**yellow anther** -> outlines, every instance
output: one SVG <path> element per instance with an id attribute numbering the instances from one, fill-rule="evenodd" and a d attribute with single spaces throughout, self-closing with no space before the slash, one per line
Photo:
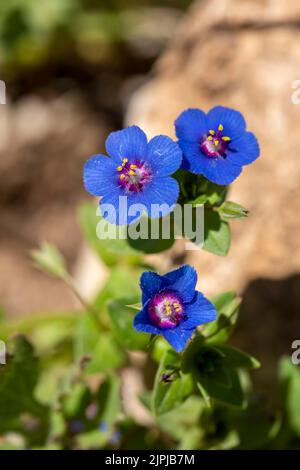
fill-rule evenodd
<path id="1" fill-rule="evenodd" d="M 176 302 L 173 303 L 174 307 L 179 307 L 179 304 Z"/>
<path id="2" fill-rule="evenodd" d="M 131 163 L 130 168 L 133 169 L 137 168 L 137 165 L 133 164 L 132 165 Z"/>
<path id="3" fill-rule="evenodd" d="M 134 176 L 135 174 L 136 173 L 132 170 L 131 170 L 128 172 L 130 176 Z"/>
<path id="4" fill-rule="evenodd" d="M 222 124 L 221 123 L 218 127 L 219 132 L 220 131 L 223 131 L 224 128 Z"/>
<path id="5" fill-rule="evenodd" d="M 128 158 L 123 158 L 123 162 L 124 164 L 128 162 Z"/>
<path id="6" fill-rule="evenodd" d="M 121 173 L 120 178 L 122 181 L 125 177 L 125 175 L 123 174 L 122 175 Z"/>
<path id="7" fill-rule="evenodd" d="M 122 168 L 122 166 L 118 166 L 117 169 L 117 171 L 122 171 L 123 166 Z"/>
<path id="8" fill-rule="evenodd" d="M 213 138 L 210 134 L 210 137 L 209 135 L 207 139 L 211 141 L 212 139 L 213 141 Z"/>
<path id="9" fill-rule="evenodd" d="M 209 130 L 209 133 L 212 135 L 216 134 L 215 133 L 215 131 L 213 130 Z"/>
<path id="10" fill-rule="evenodd" d="M 214 143 L 215 146 L 217 147 L 219 144 L 219 140 L 215 140 Z"/>
<path id="11" fill-rule="evenodd" d="M 175 310 L 178 314 L 181 310 L 180 306 L 179 306 L 175 308 Z"/>
<path id="12" fill-rule="evenodd" d="M 230 137 L 226 136 L 223 136 L 222 139 L 224 141 L 230 141 L 231 140 Z"/>

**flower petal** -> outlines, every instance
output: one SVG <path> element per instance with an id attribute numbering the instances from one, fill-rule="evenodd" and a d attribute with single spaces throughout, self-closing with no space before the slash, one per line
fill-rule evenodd
<path id="1" fill-rule="evenodd" d="M 208 130 L 207 119 L 205 114 L 202 110 L 198 109 L 188 109 L 183 111 L 176 120 L 175 123 L 176 136 L 180 139 L 193 142 L 199 142 L 203 136 Z"/>
<path id="2" fill-rule="evenodd" d="M 186 330 L 181 327 L 181 325 L 178 326 L 178 327 L 162 330 L 161 333 L 163 336 L 177 352 L 181 352 L 185 347 L 187 342 L 190 338 L 195 330 L 195 329 Z"/>
<path id="3" fill-rule="evenodd" d="M 116 225 L 127 225 L 139 219 L 142 213 L 137 213 L 133 215 L 129 215 L 130 208 L 132 204 L 131 197 L 126 195 L 121 187 L 116 187 L 107 194 L 103 196 L 100 202 L 101 213 L 104 219 L 110 223 Z"/>
<path id="4" fill-rule="evenodd" d="M 216 106 L 209 111 L 207 115 L 209 129 L 216 130 L 221 123 L 223 127 L 222 135 L 228 136 L 232 139 L 239 137 L 246 129 L 246 124 L 245 120 L 243 116 L 240 112 L 233 109 L 222 106 Z"/>
<path id="5" fill-rule="evenodd" d="M 167 176 L 174 173 L 180 166 L 182 159 L 182 153 L 180 148 L 177 143 L 170 138 L 164 135 L 160 135 L 153 138 L 149 143 L 147 149 L 147 155 L 146 159 L 149 163 L 153 172 L 159 176 Z"/>
<path id="6" fill-rule="evenodd" d="M 123 158 L 127 158 L 130 160 L 137 158 L 141 158 L 145 156 L 147 151 L 147 138 L 145 133 L 137 126 L 131 126 L 119 131 L 113 132 L 108 136 L 105 143 L 107 152 L 117 163 L 123 160 Z"/>
<path id="7" fill-rule="evenodd" d="M 151 298 L 157 293 L 160 291 L 163 281 L 163 277 L 154 272 L 149 271 L 143 273 L 140 280 L 140 285 L 142 292 L 142 301 L 143 305 Z"/>
<path id="8" fill-rule="evenodd" d="M 192 303 L 185 305 L 185 311 L 186 319 L 182 323 L 182 327 L 187 329 L 194 328 L 199 325 L 216 320 L 217 316 L 217 312 L 215 307 L 209 300 L 205 298 L 203 294 L 197 291 L 195 297 Z"/>
<path id="9" fill-rule="evenodd" d="M 180 295 L 180 297 L 184 303 L 192 301 L 195 295 L 195 289 L 197 281 L 197 274 L 196 270 L 192 267 L 188 265 L 185 265 L 180 268 L 169 273 L 168 273 L 162 277 L 164 286 L 169 287 Z"/>
<path id="10" fill-rule="evenodd" d="M 231 183 L 239 176 L 242 171 L 242 166 L 232 162 L 227 158 L 217 157 L 219 158 L 211 158 L 201 155 L 201 173 L 209 180 L 217 184 L 222 185 L 227 185 Z"/>
<path id="11" fill-rule="evenodd" d="M 228 160 L 234 163 L 241 165 L 245 165 L 249 164 L 258 158 L 260 153 L 260 150 L 258 142 L 254 134 L 250 132 L 244 132 L 240 138 L 233 141 L 232 146 L 234 149 L 234 151 L 228 151 Z"/>
<path id="12" fill-rule="evenodd" d="M 151 323 L 147 310 L 147 305 L 145 305 L 143 309 L 135 316 L 133 325 L 135 330 L 141 332 L 143 332 L 153 334 L 161 334 L 161 329 Z"/>
<path id="13" fill-rule="evenodd" d="M 90 193 L 95 196 L 101 196 L 108 192 L 108 193 L 117 185 L 116 180 L 116 163 L 109 158 L 104 155 L 99 154 L 92 157 L 85 163 L 83 173 L 83 180 L 85 189 Z"/>
<path id="14" fill-rule="evenodd" d="M 174 178 L 168 177 L 164 177 L 160 178 L 154 178 L 148 185 L 141 194 L 140 200 L 145 206 L 147 210 L 148 216 L 154 218 L 163 217 L 170 213 L 174 208 L 177 202 L 179 195 L 179 187 L 178 183 Z"/>

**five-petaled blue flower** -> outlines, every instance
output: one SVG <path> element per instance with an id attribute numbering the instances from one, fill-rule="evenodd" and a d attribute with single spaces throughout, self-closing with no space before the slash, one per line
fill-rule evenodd
<path id="1" fill-rule="evenodd" d="M 102 196 L 100 203 L 103 217 L 111 223 L 122 225 L 128 224 L 139 218 L 140 214 L 133 208 L 142 205 L 150 217 L 162 217 L 172 211 L 177 201 L 179 193 L 179 187 L 177 181 L 170 177 L 181 165 L 182 153 L 177 143 L 167 136 L 160 135 L 153 138 L 148 142 L 145 134 L 138 126 L 131 126 L 120 131 L 112 132 L 106 140 L 106 150 L 110 158 L 104 155 L 95 155 L 87 161 L 84 167 L 84 183 L 86 190 L 95 196 Z M 109 205 L 114 208 L 113 212 L 103 209 Z M 156 205 L 156 212 L 152 210 Z"/>
<path id="2" fill-rule="evenodd" d="M 259 146 L 256 138 L 253 133 L 246 131 L 246 123 L 241 113 L 235 110 L 221 106 L 215 106 L 206 115 L 201 109 L 189 109 L 181 113 L 175 122 L 176 135 L 184 156 L 182 167 L 196 174 L 202 174 L 209 180 L 220 185 L 225 185 L 229 184 L 238 177 L 242 170 L 242 166 L 253 162 L 259 155 Z"/>
<path id="3" fill-rule="evenodd" d="M 143 308 L 136 316 L 134 320 L 134 328 L 138 331 L 163 336 L 178 353 L 184 348 L 197 326 L 215 320 L 217 315 L 214 305 L 199 292 L 195 290 L 197 279 L 197 274 L 194 268 L 188 265 L 185 265 L 178 269 L 161 276 L 153 272 L 144 272 L 141 277 L 142 302 Z"/>

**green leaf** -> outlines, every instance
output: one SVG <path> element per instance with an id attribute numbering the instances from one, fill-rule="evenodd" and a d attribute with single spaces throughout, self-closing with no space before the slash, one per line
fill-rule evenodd
<path id="1" fill-rule="evenodd" d="M 227 220 L 244 218 L 248 216 L 249 211 L 246 209 L 241 205 L 237 203 L 229 201 L 225 201 L 219 208 L 218 211 L 222 219 L 222 220 L 227 221 Z"/>
<path id="2" fill-rule="evenodd" d="M 114 335 L 122 345 L 129 349 L 143 350 L 147 347 L 149 339 L 149 335 L 142 333 L 136 332 L 133 327 L 133 322 L 135 314 L 130 307 L 126 307 L 126 302 L 128 302 L 128 299 L 119 299 L 117 300 L 112 300 L 108 305 L 108 310 L 109 314 L 113 327 Z"/>
<path id="3" fill-rule="evenodd" d="M 44 271 L 59 278 L 63 278 L 67 276 L 67 270 L 63 256 L 61 254 L 55 246 L 49 243 L 43 242 L 39 250 L 32 250 L 31 255 L 37 267 L 41 268 Z"/>
<path id="4" fill-rule="evenodd" d="M 109 371 L 122 365 L 125 358 L 123 353 L 115 341 L 111 333 L 104 331 L 101 333 L 96 327 L 95 322 L 91 319 L 89 315 L 86 314 L 81 316 L 78 322 L 77 331 L 74 341 L 74 350 L 75 360 L 79 362 L 83 356 L 87 356 L 91 358 L 84 369 L 85 374 L 91 374 Z"/>
<path id="5" fill-rule="evenodd" d="M 152 254 L 161 252 L 170 249 L 174 243 L 174 223 L 172 214 L 168 215 L 169 216 L 153 219 L 143 216 L 136 222 L 132 224 L 128 227 L 128 245 L 135 250 L 147 254 Z M 146 224 L 147 229 L 146 232 L 146 238 L 139 238 L 134 239 L 133 235 L 134 231 L 138 234 L 141 230 L 142 224 Z M 170 224 L 170 233 L 166 232 L 167 239 L 162 237 L 164 224 Z M 152 232 L 157 233 L 156 238 L 152 237 Z"/>
<path id="6" fill-rule="evenodd" d="M 284 357 L 280 360 L 279 367 L 279 377 L 281 389 L 281 397 L 288 420 L 290 426 L 297 435 L 300 436 L 300 399 L 299 401 L 300 393 L 300 371 L 298 367 L 292 363 L 290 358 Z"/>
<path id="7" fill-rule="evenodd" d="M 181 441 L 189 430 L 196 427 L 200 429 L 199 423 L 201 414 L 204 409 L 204 404 L 200 397 L 196 395 L 191 395 L 182 403 L 167 413 L 157 416 L 156 421 L 158 425 L 163 431 L 171 436 L 176 440 Z M 180 447 L 180 449 L 185 449 L 185 447 Z"/>
<path id="8" fill-rule="evenodd" d="M 96 297 L 94 304 L 95 308 L 101 312 L 105 311 L 107 304 L 111 299 L 116 298 L 124 297 L 125 294 L 128 298 L 132 297 L 139 298 L 140 294 L 139 281 L 142 269 L 135 268 L 127 266 L 120 266 L 122 267 L 117 267 L 111 270 L 109 277 L 106 283 L 99 293 Z"/>
<path id="9" fill-rule="evenodd" d="M 98 430 L 92 430 L 82 433 L 81 433 L 77 436 L 76 437 L 76 441 L 79 448 L 83 450 L 96 449 L 100 449 L 104 447 L 108 443 L 109 435 L 107 432 L 102 432 Z"/>
<path id="10" fill-rule="evenodd" d="M 179 364 L 179 360 L 178 356 L 175 352 L 168 350 L 164 355 L 161 360 L 156 376 L 154 386 L 152 398 L 152 410 L 155 415 L 160 415 L 169 411 L 181 404 L 191 392 L 193 387 L 193 382 L 191 376 L 187 374 L 185 375 L 181 375 L 177 368 Z M 167 383 L 162 380 L 163 374 L 169 374 L 171 382 Z"/>
<path id="11" fill-rule="evenodd" d="M 228 405 L 239 407 L 244 407 L 246 403 L 240 381 L 238 373 L 236 370 L 228 366 L 224 367 L 229 378 L 230 385 L 226 386 L 222 384 L 211 374 L 204 374 L 200 372 L 197 376 L 196 380 L 199 387 L 205 391 L 205 395 L 207 395 L 211 398 L 224 403 Z"/>
<path id="12" fill-rule="evenodd" d="M 61 400 L 62 401 L 63 411 L 67 419 L 79 418 L 80 415 L 84 417 L 85 411 L 91 399 L 91 394 L 87 386 L 84 382 L 77 382 L 70 387 L 67 394 L 64 394 Z"/>
<path id="13" fill-rule="evenodd" d="M 138 303 L 126 305 L 126 307 L 134 310 L 140 311 L 142 308 L 142 304 L 143 303 L 139 302 Z"/>
<path id="14" fill-rule="evenodd" d="M 119 261 L 120 257 L 126 257 L 128 262 L 132 264 L 137 264 L 140 260 L 140 254 L 128 245 L 126 238 L 127 236 L 126 232 L 127 230 L 126 226 L 113 226 L 119 238 L 113 239 L 115 238 L 100 239 L 97 235 L 97 227 L 100 222 L 108 228 L 110 224 L 102 219 L 100 215 L 97 215 L 97 209 L 94 204 L 84 203 L 79 207 L 79 218 L 81 226 L 87 241 L 92 249 L 96 252 L 103 262 L 109 266 L 116 265 Z M 125 236 L 125 239 L 120 238 Z"/>
<path id="15" fill-rule="evenodd" d="M 204 212 L 204 244 L 203 246 L 204 250 L 208 251 L 220 256 L 224 256 L 228 253 L 230 246 L 231 239 L 231 235 L 230 228 L 227 222 L 221 220 L 219 213 L 213 210 L 206 209 Z"/>
<path id="16" fill-rule="evenodd" d="M 8 355 L 6 365 L 0 365 L 0 413 L 1 417 L 0 426 L 0 431 L 6 431 L 10 429 L 10 426 L 18 426 L 18 419 L 22 413 L 29 413 L 39 417 L 40 419 L 47 420 L 48 412 L 48 408 L 42 405 L 36 400 L 34 392 L 39 378 L 39 365 L 31 345 L 23 336 L 19 335 L 12 340 L 11 347 L 11 354 Z"/>
<path id="17" fill-rule="evenodd" d="M 109 427 L 114 423 L 117 417 L 121 410 L 121 406 L 120 387 L 121 383 L 118 377 L 110 376 L 104 383 L 100 384 L 97 394 L 97 401 L 99 405 L 100 413 L 98 421 L 105 423 Z"/>
<path id="18" fill-rule="evenodd" d="M 221 344 L 226 342 L 234 331 L 238 317 L 239 309 L 241 303 L 241 299 L 237 297 L 234 292 L 225 292 L 213 298 L 212 302 L 215 306 L 218 313 L 217 320 L 206 325 L 202 333 L 205 336 L 207 344 Z"/>
<path id="19" fill-rule="evenodd" d="M 197 186 L 197 191 L 198 195 L 195 199 L 189 202 L 194 206 L 201 204 L 206 204 L 212 207 L 219 205 L 222 203 L 226 196 L 227 191 L 227 187 L 218 185 L 207 180 L 201 177 L 200 181 L 200 185 Z"/>
<path id="20" fill-rule="evenodd" d="M 211 399 L 215 399 L 236 406 L 242 406 L 244 402 L 243 392 L 238 375 L 234 368 L 226 359 L 225 353 L 216 347 L 206 346 L 204 337 L 199 335 L 190 344 L 183 354 L 182 359 L 182 370 L 183 372 L 192 374 L 200 392 L 207 405 L 210 406 Z"/>
<path id="21" fill-rule="evenodd" d="M 260 363 L 252 356 L 236 348 L 231 347 L 222 345 L 220 346 L 216 346 L 216 349 L 222 353 L 225 359 L 232 367 L 237 368 L 245 368 L 256 369 L 260 367 Z"/>

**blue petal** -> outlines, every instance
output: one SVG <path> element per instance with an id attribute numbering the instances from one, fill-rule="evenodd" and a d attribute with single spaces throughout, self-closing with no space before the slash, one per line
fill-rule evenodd
<path id="1" fill-rule="evenodd" d="M 204 297 L 202 293 L 196 292 L 195 298 L 192 303 L 185 305 L 185 312 L 187 319 L 181 323 L 182 327 L 187 329 L 194 328 L 199 325 L 216 320 L 217 316 L 217 312 L 213 304 L 209 300 Z"/>
<path id="2" fill-rule="evenodd" d="M 223 127 L 222 135 L 228 136 L 232 139 L 238 137 L 245 131 L 246 127 L 246 123 L 244 118 L 242 114 L 238 111 L 225 107 L 221 106 L 217 106 L 208 111 L 207 117 L 209 129 L 216 130 L 221 123 Z"/>
<path id="3" fill-rule="evenodd" d="M 178 293 L 183 302 L 191 302 L 195 295 L 195 289 L 197 281 L 197 274 L 196 270 L 192 267 L 188 265 L 185 265 L 180 268 L 169 273 L 163 276 L 163 282 L 164 286 L 168 287 Z"/>
<path id="4" fill-rule="evenodd" d="M 203 136 L 207 133 L 208 129 L 207 119 L 205 114 L 202 110 L 198 109 L 189 109 L 182 112 L 175 122 L 176 135 L 179 139 L 183 139 L 187 141 L 195 142 L 199 142 Z"/>
<path id="5" fill-rule="evenodd" d="M 147 310 L 147 304 L 135 317 L 133 326 L 136 331 L 148 333 L 153 334 L 158 334 L 158 335 L 162 333 L 161 329 L 160 329 L 151 323 Z"/>
<path id="6" fill-rule="evenodd" d="M 191 142 L 183 140 L 179 140 L 179 144 L 182 150 L 184 157 L 182 163 L 182 168 L 188 170 L 193 173 L 198 174 L 202 174 L 202 168 L 201 164 L 203 156 L 203 154 L 200 149 L 199 142 Z"/>
<path id="7" fill-rule="evenodd" d="M 123 190 L 118 186 L 117 186 L 103 196 L 100 202 L 100 206 L 102 215 L 105 220 L 112 224 L 117 225 L 127 225 L 137 220 L 142 214 L 130 215 L 128 213 L 132 203 L 130 195 L 127 197 Z"/>
<path id="8" fill-rule="evenodd" d="M 181 352 L 185 347 L 188 340 L 189 340 L 193 333 L 195 329 L 186 330 L 181 327 L 181 325 L 178 326 L 178 327 L 162 330 L 161 333 L 163 336 L 177 352 Z"/>
<path id="9" fill-rule="evenodd" d="M 99 196 L 103 195 L 108 192 L 108 193 L 117 185 L 116 180 L 116 163 L 109 158 L 105 156 L 100 154 L 92 157 L 85 163 L 83 173 L 84 188 L 90 193 L 95 196 Z"/>
<path id="10" fill-rule="evenodd" d="M 159 217 L 163 217 L 170 213 L 174 208 L 177 202 L 179 195 L 179 187 L 178 182 L 174 179 L 170 177 L 164 177 L 160 178 L 154 178 L 148 185 L 141 194 L 141 201 L 145 206 L 149 217 L 155 218 Z"/>
<path id="11" fill-rule="evenodd" d="M 108 137 L 105 144 L 107 152 L 116 162 L 120 162 L 124 158 L 128 158 L 130 162 L 130 160 L 137 158 L 142 158 L 146 155 L 147 149 L 147 138 L 144 132 L 137 126 L 132 126 L 124 129 L 120 131 L 112 132 Z"/>
<path id="12" fill-rule="evenodd" d="M 240 138 L 236 140 L 234 140 L 229 148 L 231 147 L 235 150 L 227 152 L 228 156 L 227 158 L 232 162 L 241 165 L 245 165 L 249 164 L 258 158 L 260 151 L 258 142 L 254 134 L 250 132 L 244 132 Z"/>
<path id="13" fill-rule="evenodd" d="M 180 148 L 177 143 L 170 138 L 164 135 L 160 135 L 153 138 L 149 143 L 147 149 L 147 155 L 146 159 L 149 163 L 153 172 L 159 176 L 167 176 L 174 173 L 180 167 L 182 159 L 182 153 Z"/>
<path id="14" fill-rule="evenodd" d="M 221 158 L 223 157 L 215 158 L 210 158 L 204 155 L 203 155 L 201 159 L 201 173 L 209 180 L 217 184 L 222 185 L 227 185 L 231 183 L 239 176 L 242 171 L 242 166 L 232 162 L 227 158 Z"/>
<path id="15" fill-rule="evenodd" d="M 143 305 L 158 292 L 160 291 L 163 282 L 163 278 L 156 273 L 152 272 L 148 271 L 150 272 L 144 272 L 141 277 L 140 281 L 140 285 L 142 292 L 142 301 Z"/>

